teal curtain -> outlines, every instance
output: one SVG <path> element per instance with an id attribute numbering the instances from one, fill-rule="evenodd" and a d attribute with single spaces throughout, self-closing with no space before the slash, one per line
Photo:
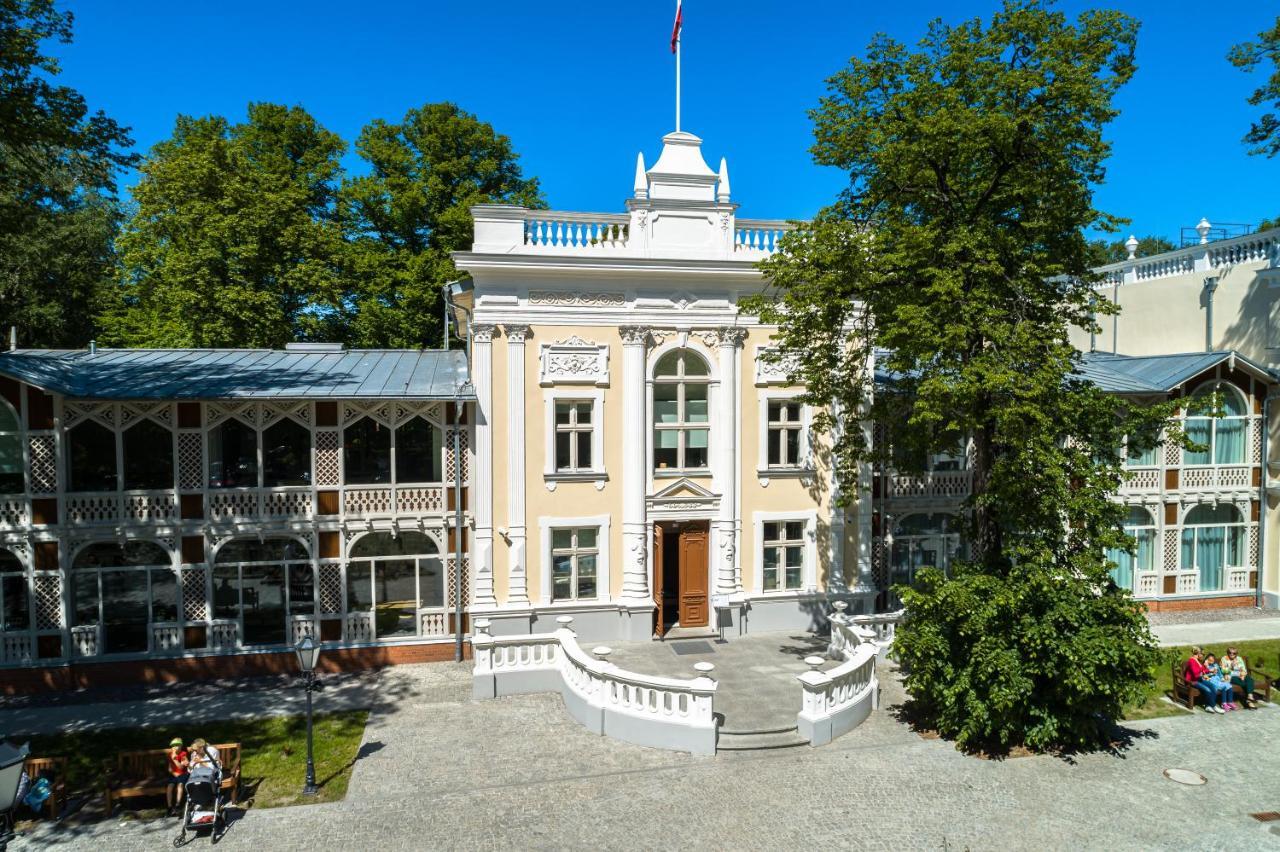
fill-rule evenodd
<path id="1" fill-rule="evenodd" d="M 1236 464 L 1243 463 L 1245 459 L 1244 442 L 1246 420 L 1242 418 L 1226 417 L 1217 421 L 1214 445 L 1214 464 Z"/>
<path id="2" fill-rule="evenodd" d="M 1188 438 L 1195 444 L 1209 445 L 1211 441 L 1211 419 L 1202 417 L 1190 417 L 1185 420 L 1185 431 Z M 1184 465 L 1206 465 L 1211 463 L 1211 446 L 1203 451 L 1186 450 L 1184 458 Z"/>
<path id="3" fill-rule="evenodd" d="M 1115 567 L 1111 570 L 1111 576 L 1118 587 L 1133 590 L 1134 568 L 1134 556 L 1123 550 L 1109 548 L 1106 555 L 1109 560 L 1115 563 Z"/>
<path id="4" fill-rule="evenodd" d="M 1199 573 L 1199 591 L 1216 591 L 1221 589 L 1223 584 L 1223 570 L 1226 554 L 1227 527 L 1200 527 L 1192 531 L 1196 534 L 1195 563 Z"/>
<path id="5" fill-rule="evenodd" d="M 1125 463 L 1127 467 L 1151 467 L 1158 466 L 1158 447 L 1151 447 L 1141 452 L 1128 451 Z"/>

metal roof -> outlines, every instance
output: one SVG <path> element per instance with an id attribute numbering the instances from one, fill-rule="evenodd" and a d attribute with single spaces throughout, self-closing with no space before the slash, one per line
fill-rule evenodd
<path id="1" fill-rule="evenodd" d="M 1224 362 L 1230 362 L 1272 382 L 1276 381 L 1277 375 L 1266 368 L 1231 350 L 1209 352 L 1140 356 L 1093 352 L 1083 353 L 1080 373 L 1104 390 L 1115 393 L 1152 394 L 1168 393 L 1198 375 Z"/>
<path id="2" fill-rule="evenodd" d="M 83 350 L 17 350 L 0 353 L 0 373 L 71 398 L 113 400 L 166 399 L 383 398 L 438 399 L 475 398 L 464 350 L 381 350 L 293 351 L 255 349 L 99 349 L 94 352 Z"/>

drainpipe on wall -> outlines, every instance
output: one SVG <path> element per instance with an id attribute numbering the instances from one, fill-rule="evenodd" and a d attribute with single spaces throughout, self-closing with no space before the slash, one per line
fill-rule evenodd
<path id="1" fill-rule="evenodd" d="M 1266 533 L 1268 513 L 1267 508 L 1267 489 L 1269 474 L 1268 456 L 1269 432 L 1269 414 L 1271 403 L 1274 397 L 1273 392 L 1264 397 L 1262 406 L 1261 463 L 1262 463 L 1261 482 L 1259 490 L 1258 575 L 1255 597 L 1255 606 L 1262 609 L 1266 574 L 1265 569 L 1267 560 L 1266 549 Z"/>
<path id="2" fill-rule="evenodd" d="M 1214 352 L 1213 327 L 1213 308 L 1214 294 L 1218 285 L 1218 276 L 1209 276 L 1204 279 L 1204 291 L 1206 295 L 1206 333 L 1205 352 Z"/>
<path id="3" fill-rule="evenodd" d="M 466 579 L 463 568 L 463 540 L 465 533 L 462 500 L 462 480 L 463 464 L 460 437 L 462 425 L 462 400 L 455 393 L 454 408 L 454 428 L 453 451 L 455 462 L 454 495 L 455 511 L 454 582 L 457 593 L 455 601 L 455 662 L 462 662 L 464 654 L 463 602 Z M 445 340 L 447 349 L 448 335 L 448 313 L 450 309 L 464 311 L 467 315 L 466 359 L 469 369 L 472 356 L 471 311 L 453 301 L 452 286 L 466 279 L 460 279 L 444 285 L 443 290 L 446 307 Z"/>

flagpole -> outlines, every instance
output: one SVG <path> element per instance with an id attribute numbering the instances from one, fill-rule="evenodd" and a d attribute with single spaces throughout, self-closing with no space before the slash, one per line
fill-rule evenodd
<path id="1" fill-rule="evenodd" d="M 676 88 L 675 97 L 675 128 L 676 132 L 680 132 L 680 96 L 682 28 L 681 26 L 676 33 L 676 73 L 675 84 Z M 677 15 L 679 18 L 681 0 L 677 0 Z"/>

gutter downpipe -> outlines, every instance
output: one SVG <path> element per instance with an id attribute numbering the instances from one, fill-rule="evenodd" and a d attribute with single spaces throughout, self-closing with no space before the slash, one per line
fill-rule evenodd
<path id="1" fill-rule="evenodd" d="M 1255 607 L 1262 609 L 1264 597 L 1266 554 L 1267 497 L 1268 474 L 1269 414 L 1274 392 L 1270 392 L 1264 397 L 1262 406 L 1261 463 L 1261 481 L 1259 489 L 1259 519 L 1258 542 L 1259 546 L 1258 565 L 1258 578 L 1255 593 Z"/>
<path id="2" fill-rule="evenodd" d="M 454 576 L 457 593 L 455 601 L 455 662 L 462 662 L 464 655 L 463 605 L 465 582 L 463 574 L 463 538 L 465 534 L 462 501 L 462 481 L 463 463 L 461 453 L 460 435 L 462 426 L 462 409 L 464 404 L 455 390 L 454 405 L 454 423 L 453 452 L 455 460 L 455 474 L 453 486 L 455 507 Z M 452 302 L 452 286 L 465 279 L 447 283 L 443 288 L 446 317 L 444 332 L 446 351 L 448 346 L 449 326 L 449 309 L 465 311 L 468 317 L 466 350 L 466 361 L 470 368 L 472 353 L 471 328 L 471 311 Z"/>

